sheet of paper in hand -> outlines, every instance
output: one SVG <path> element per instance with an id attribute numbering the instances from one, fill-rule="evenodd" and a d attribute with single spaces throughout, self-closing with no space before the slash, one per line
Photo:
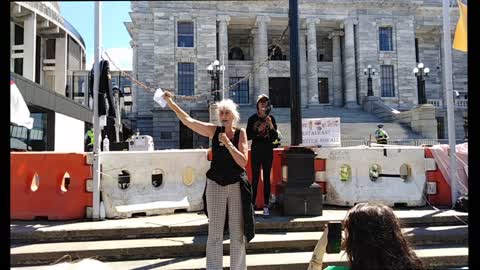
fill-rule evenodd
<path id="1" fill-rule="evenodd" d="M 164 98 L 163 97 L 164 92 L 163 92 L 161 88 L 158 88 L 155 93 L 153 99 L 156 103 L 157 102 L 163 109 L 167 104 Z"/>

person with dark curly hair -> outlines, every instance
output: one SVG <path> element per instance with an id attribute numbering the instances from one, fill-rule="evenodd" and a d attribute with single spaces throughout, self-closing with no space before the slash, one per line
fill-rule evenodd
<path id="1" fill-rule="evenodd" d="M 359 203 L 353 207 L 348 211 L 343 223 L 345 234 L 342 244 L 348 259 L 349 267 L 341 266 L 328 266 L 323 270 L 398 270 L 404 269 L 415 270 L 423 270 L 424 266 L 411 247 L 401 230 L 400 222 L 391 208 L 381 203 Z M 318 270 L 322 269 L 322 263 L 328 240 L 328 227 L 325 225 L 325 229 L 314 250 L 308 270 Z"/>

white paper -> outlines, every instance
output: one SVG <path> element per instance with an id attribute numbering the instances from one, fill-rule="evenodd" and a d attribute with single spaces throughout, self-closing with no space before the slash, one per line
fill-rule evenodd
<path id="1" fill-rule="evenodd" d="M 163 92 L 161 88 L 158 88 L 155 93 L 153 99 L 156 102 L 163 108 L 167 105 L 167 103 L 163 97 L 164 92 Z"/>

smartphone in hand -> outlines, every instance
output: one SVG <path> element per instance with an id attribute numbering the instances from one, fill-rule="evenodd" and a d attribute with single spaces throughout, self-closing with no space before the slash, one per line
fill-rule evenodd
<path id="1" fill-rule="evenodd" d="M 333 253 L 340 253 L 341 249 L 342 226 L 342 223 L 339 221 L 333 221 L 328 223 L 328 241 L 326 249 L 326 252 L 330 254 Z"/>
<path id="2" fill-rule="evenodd" d="M 220 130 L 219 137 L 217 138 L 220 138 L 220 133 L 225 133 L 225 126 L 222 120 L 221 132 Z M 224 146 L 224 145 L 219 139 L 219 144 L 220 146 Z"/>

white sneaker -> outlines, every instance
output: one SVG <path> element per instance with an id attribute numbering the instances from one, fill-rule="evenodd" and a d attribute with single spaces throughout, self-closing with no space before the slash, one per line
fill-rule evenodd
<path id="1" fill-rule="evenodd" d="M 268 207 L 264 207 L 263 212 L 263 216 L 266 217 L 270 216 L 269 209 Z"/>

